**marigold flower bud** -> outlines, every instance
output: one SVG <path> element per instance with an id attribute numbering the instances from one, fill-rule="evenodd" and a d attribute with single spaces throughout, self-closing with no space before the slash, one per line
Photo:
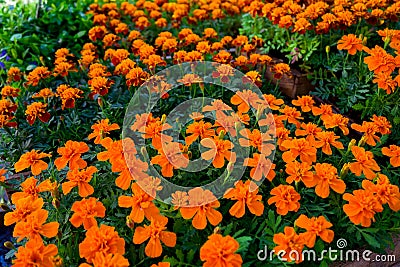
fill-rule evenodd
<path id="1" fill-rule="evenodd" d="M 358 143 L 359 148 L 360 147 L 365 145 L 366 141 L 366 137 L 364 134 Z"/>
<path id="2" fill-rule="evenodd" d="M 53 262 L 56 267 L 60 267 L 63 266 L 63 262 L 62 258 L 58 255 L 53 258 Z"/>
<path id="3" fill-rule="evenodd" d="M 347 151 L 349 151 L 347 152 L 351 151 L 351 148 L 356 144 L 356 140 L 354 139 L 352 139 L 349 144 L 348 147 Z"/>
<path id="4" fill-rule="evenodd" d="M 350 163 L 345 163 L 342 168 L 340 172 L 340 178 L 342 179 L 348 174 L 350 167 Z"/>
<path id="5" fill-rule="evenodd" d="M 189 151 L 187 153 L 189 159 L 193 158 L 192 157 L 192 153 L 193 152 Z"/>
<path id="6" fill-rule="evenodd" d="M 126 225 L 131 229 L 135 228 L 134 227 L 134 221 L 129 217 L 131 216 L 127 216 L 126 219 Z"/>
<path id="7" fill-rule="evenodd" d="M 52 204 L 57 210 L 60 206 L 60 201 L 58 199 L 54 198 L 53 197 Z"/>
<path id="8" fill-rule="evenodd" d="M 330 46 L 326 46 L 325 49 L 326 53 L 329 53 L 330 51 Z"/>
<path id="9" fill-rule="evenodd" d="M 98 105 L 102 108 L 103 108 L 103 101 L 101 97 L 98 97 L 97 100 Z"/>
<path id="10" fill-rule="evenodd" d="M 161 123 L 165 123 L 167 117 L 166 114 L 163 114 L 161 118 Z"/>
<path id="11" fill-rule="evenodd" d="M 9 249 L 15 249 L 15 247 L 12 242 L 8 241 L 7 241 L 5 242 L 4 243 L 4 247 L 8 248 Z"/>
<path id="12" fill-rule="evenodd" d="M 221 231 L 219 227 L 217 226 L 218 227 L 214 228 L 213 233 L 216 234 L 221 234 Z"/>
<path id="13" fill-rule="evenodd" d="M 231 174 L 234 168 L 234 163 L 233 162 L 229 162 L 227 165 L 228 176 L 230 174 Z"/>
<path id="14" fill-rule="evenodd" d="M 223 139 L 225 135 L 225 131 L 223 130 L 221 130 L 219 134 L 219 139 L 223 140 L 221 139 Z"/>

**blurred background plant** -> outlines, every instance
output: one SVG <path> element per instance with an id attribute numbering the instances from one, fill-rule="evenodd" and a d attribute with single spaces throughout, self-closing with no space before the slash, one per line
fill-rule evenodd
<path id="1" fill-rule="evenodd" d="M 0 26 L 2 30 L 0 33 L 0 49 L 6 52 L 8 60 L 4 60 L 0 55 L 0 70 L 12 66 L 18 66 L 22 71 L 31 70 L 36 66 L 52 62 L 52 53 L 57 49 L 68 45 L 69 48 L 72 53 L 77 53 L 82 46 L 87 41 L 86 32 L 91 27 L 90 17 L 85 14 L 86 7 L 92 2 L 87 0 L 79 1 L 58 1 L 50 0 L 41 2 L 43 3 L 17 1 L 13 4 L 7 4 L 4 0 L 0 2 Z M 1 77 L 5 76 L 5 71 L 0 71 Z"/>

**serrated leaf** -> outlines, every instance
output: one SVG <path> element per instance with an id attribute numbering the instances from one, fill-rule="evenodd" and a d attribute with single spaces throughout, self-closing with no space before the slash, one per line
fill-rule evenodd
<path id="1" fill-rule="evenodd" d="M 380 247 L 380 243 L 376 240 L 374 236 L 371 235 L 366 233 L 364 231 L 362 232 L 361 233 L 364 238 L 368 243 L 370 245 L 374 247 L 378 248 Z"/>
<path id="2" fill-rule="evenodd" d="M 193 262 L 194 257 L 195 253 L 195 250 L 191 249 L 187 254 L 187 262 Z"/>
<path id="3" fill-rule="evenodd" d="M 176 255 L 179 261 L 181 262 L 185 262 L 185 257 L 182 251 L 183 250 L 176 250 Z"/>
<path id="4" fill-rule="evenodd" d="M 253 239 L 251 238 L 253 237 L 248 236 L 244 236 L 242 237 L 236 238 L 237 243 L 238 242 L 240 247 L 239 248 L 237 251 L 238 252 L 246 252 L 248 249 L 248 247 Z"/>

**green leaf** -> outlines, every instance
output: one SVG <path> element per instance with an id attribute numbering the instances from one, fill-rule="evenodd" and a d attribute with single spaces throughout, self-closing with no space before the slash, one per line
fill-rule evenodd
<path id="1" fill-rule="evenodd" d="M 366 233 L 367 232 L 362 231 L 361 233 L 364 238 L 368 243 L 370 245 L 374 247 L 378 248 L 380 247 L 380 243 L 371 235 Z"/>
<path id="2" fill-rule="evenodd" d="M 253 239 L 251 238 L 253 237 L 248 236 L 244 236 L 242 237 L 236 238 L 236 241 L 238 241 L 240 246 L 238 250 L 236 251 L 239 252 L 247 252 L 248 248 L 248 247 Z"/>
<path id="3" fill-rule="evenodd" d="M 75 36 L 76 38 L 80 38 L 84 36 L 86 33 L 86 31 L 82 31 L 78 32 Z"/>
<path id="4" fill-rule="evenodd" d="M 11 42 L 18 40 L 22 38 L 22 34 L 18 33 L 19 34 L 15 34 L 11 36 L 10 41 L 13 41 Z"/>
<path id="5" fill-rule="evenodd" d="M 182 251 L 183 250 L 176 250 L 176 255 L 179 261 L 181 262 L 185 262 L 185 257 Z"/>
<path id="6" fill-rule="evenodd" d="M 28 71 L 32 70 L 37 67 L 35 66 L 37 65 L 30 64 L 32 65 L 28 65 L 26 69 Z"/>
<path id="7" fill-rule="evenodd" d="M 356 104 L 351 107 L 355 110 L 360 111 L 358 110 L 363 110 L 365 107 L 364 108 L 363 104 L 359 103 Z"/>

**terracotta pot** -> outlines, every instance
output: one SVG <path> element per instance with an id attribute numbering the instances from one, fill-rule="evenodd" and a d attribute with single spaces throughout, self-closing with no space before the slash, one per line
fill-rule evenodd
<path id="1" fill-rule="evenodd" d="M 274 74 L 271 70 L 271 67 L 267 67 L 265 76 L 274 84 L 279 83 L 280 90 L 286 95 L 293 99 L 299 96 L 303 95 L 307 95 L 314 87 L 308 79 L 307 76 L 308 74 L 300 72 L 300 71 L 295 69 L 291 69 L 289 75 L 285 74 L 280 80 L 273 78 Z M 279 63 L 283 62 L 283 60 L 273 58 L 273 64 Z"/>

